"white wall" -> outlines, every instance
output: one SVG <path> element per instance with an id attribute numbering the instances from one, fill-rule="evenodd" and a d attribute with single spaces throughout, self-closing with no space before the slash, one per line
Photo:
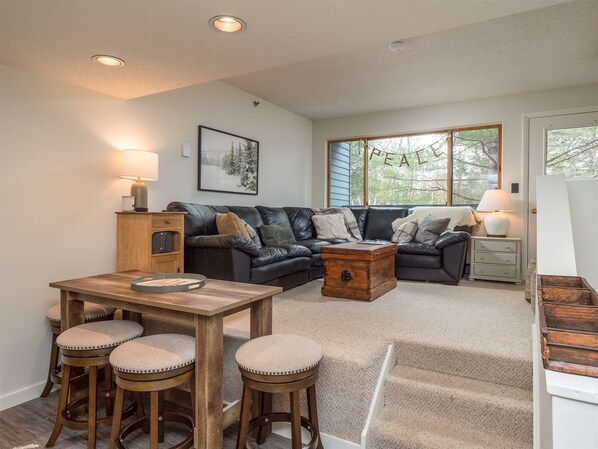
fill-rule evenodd
<path id="1" fill-rule="evenodd" d="M 0 65 L 0 410 L 37 396 L 41 391 L 47 371 L 50 334 L 44 316 L 47 309 L 58 301 L 58 291 L 48 287 L 49 282 L 115 270 L 115 212 L 121 208 L 120 196 L 128 194 L 131 181 L 118 178 L 120 166 L 119 149 L 135 148 L 157 152 L 160 156 L 159 181 L 148 183 L 150 210 L 161 210 L 172 200 L 194 201 L 207 204 L 256 205 L 308 205 L 310 196 L 311 121 L 263 101 L 256 109 L 252 103 L 255 97 L 222 83 L 216 82 L 127 101 L 120 100 Z M 259 196 L 197 192 L 197 127 L 202 124 L 260 141 Z M 180 158 L 180 141 L 191 141 L 195 150 L 191 159 Z"/>
<path id="2" fill-rule="evenodd" d="M 578 275 L 586 278 L 589 283 L 598 291 L 598 240 L 596 237 L 596 225 L 598 222 L 598 180 L 585 180 L 583 181 L 569 181 L 567 184 L 568 193 L 576 263 Z M 560 233 L 555 233 L 556 237 Z"/>
<path id="3" fill-rule="evenodd" d="M 520 193 L 510 195 L 518 208 L 518 213 L 511 214 L 511 227 L 509 233 L 512 237 L 525 235 L 525 223 L 527 208 L 527 121 L 524 116 L 529 114 L 598 105 L 598 84 L 586 86 L 457 103 L 324 120 L 315 121 L 313 127 L 312 192 L 312 205 L 316 207 L 325 205 L 327 200 L 326 180 L 327 166 L 327 140 L 366 136 L 378 136 L 443 129 L 451 127 L 457 127 L 499 123 L 503 125 L 503 187 L 510 191 L 510 183 L 520 182 Z"/>

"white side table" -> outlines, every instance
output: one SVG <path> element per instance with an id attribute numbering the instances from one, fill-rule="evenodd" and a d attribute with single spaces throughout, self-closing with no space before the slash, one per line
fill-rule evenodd
<path id="1" fill-rule="evenodd" d="M 519 285 L 522 283 L 521 274 L 521 249 L 522 243 L 521 238 L 505 237 L 472 236 L 470 244 L 470 271 L 469 280 L 480 279 L 508 282 L 512 282 Z"/>

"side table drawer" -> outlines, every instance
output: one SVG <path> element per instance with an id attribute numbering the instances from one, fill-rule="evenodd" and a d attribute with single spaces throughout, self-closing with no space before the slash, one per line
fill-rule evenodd
<path id="1" fill-rule="evenodd" d="M 517 242 L 511 241 L 498 241 L 478 240 L 474 240 L 474 250 L 479 251 L 489 251 L 508 252 L 517 253 Z"/>
<path id="2" fill-rule="evenodd" d="M 474 262 L 477 263 L 496 264 L 513 265 L 513 266 L 517 265 L 517 255 L 514 253 L 503 253 L 481 252 L 475 252 L 474 257 Z"/>
<path id="3" fill-rule="evenodd" d="M 172 216 L 156 215 L 152 215 L 152 227 L 156 229 L 165 228 L 181 228 L 182 220 L 180 216 Z"/>
<path id="4" fill-rule="evenodd" d="M 485 276 L 491 276 L 509 278 L 516 278 L 516 270 L 514 266 L 507 266 L 485 265 L 474 265 L 474 275 Z"/>

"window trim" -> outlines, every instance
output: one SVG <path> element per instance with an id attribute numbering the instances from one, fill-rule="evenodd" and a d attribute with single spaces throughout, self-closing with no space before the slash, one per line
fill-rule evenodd
<path id="1" fill-rule="evenodd" d="M 497 128 L 498 132 L 497 183 L 498 188 L 502 188 L 502 124 L 498 123 L 492 124 L 446 128 L 438 130 L 432 130 L 417 132 L 365 137 L 365 136 L 342 139 L 327 140 L 327 207 L 330 207 L 331 200 L 330 196 L 331 168 L 331 149 L 332 145 L 345 142 L 353 142 L 364 141 L 364 177 L 363 181 L 364 189 L 364 206 L 368 208 L 368 141 L 373 140 L 408 137 L 430 134 L 447 134 L 447 161 L 451 161 L 447 165 L 447 207 L 452 207 L 453 177 L 453 154 L 452 137 L 454 132 L 479 130 L 480 129 Z"/>

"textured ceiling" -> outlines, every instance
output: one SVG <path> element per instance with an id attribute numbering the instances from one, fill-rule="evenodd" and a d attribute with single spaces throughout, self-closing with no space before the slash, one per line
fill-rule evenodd
<path id="1" fill-rule="evenodd" d="M 596 29 L 598 0 L 580 0 L 565 3 L 559 0 L 141 0 L 0 0 L 0 63 L 126 99 L 221 79 L 248 92 L 310 118 L 330 117 L 533 90 L 598 82 Z M 239 34 L 217 33 L 208 27 L 209 17 L 226 13 L 243 18 L 249 26 Z M 100 53 L 112 54 L 126 60 L 126 67 L 113 69 L 94 64 L 90 56 Z M 407 45 L 404 50 L 393 54 L 387 50 L 388 41 L 403 39 Z"/>

